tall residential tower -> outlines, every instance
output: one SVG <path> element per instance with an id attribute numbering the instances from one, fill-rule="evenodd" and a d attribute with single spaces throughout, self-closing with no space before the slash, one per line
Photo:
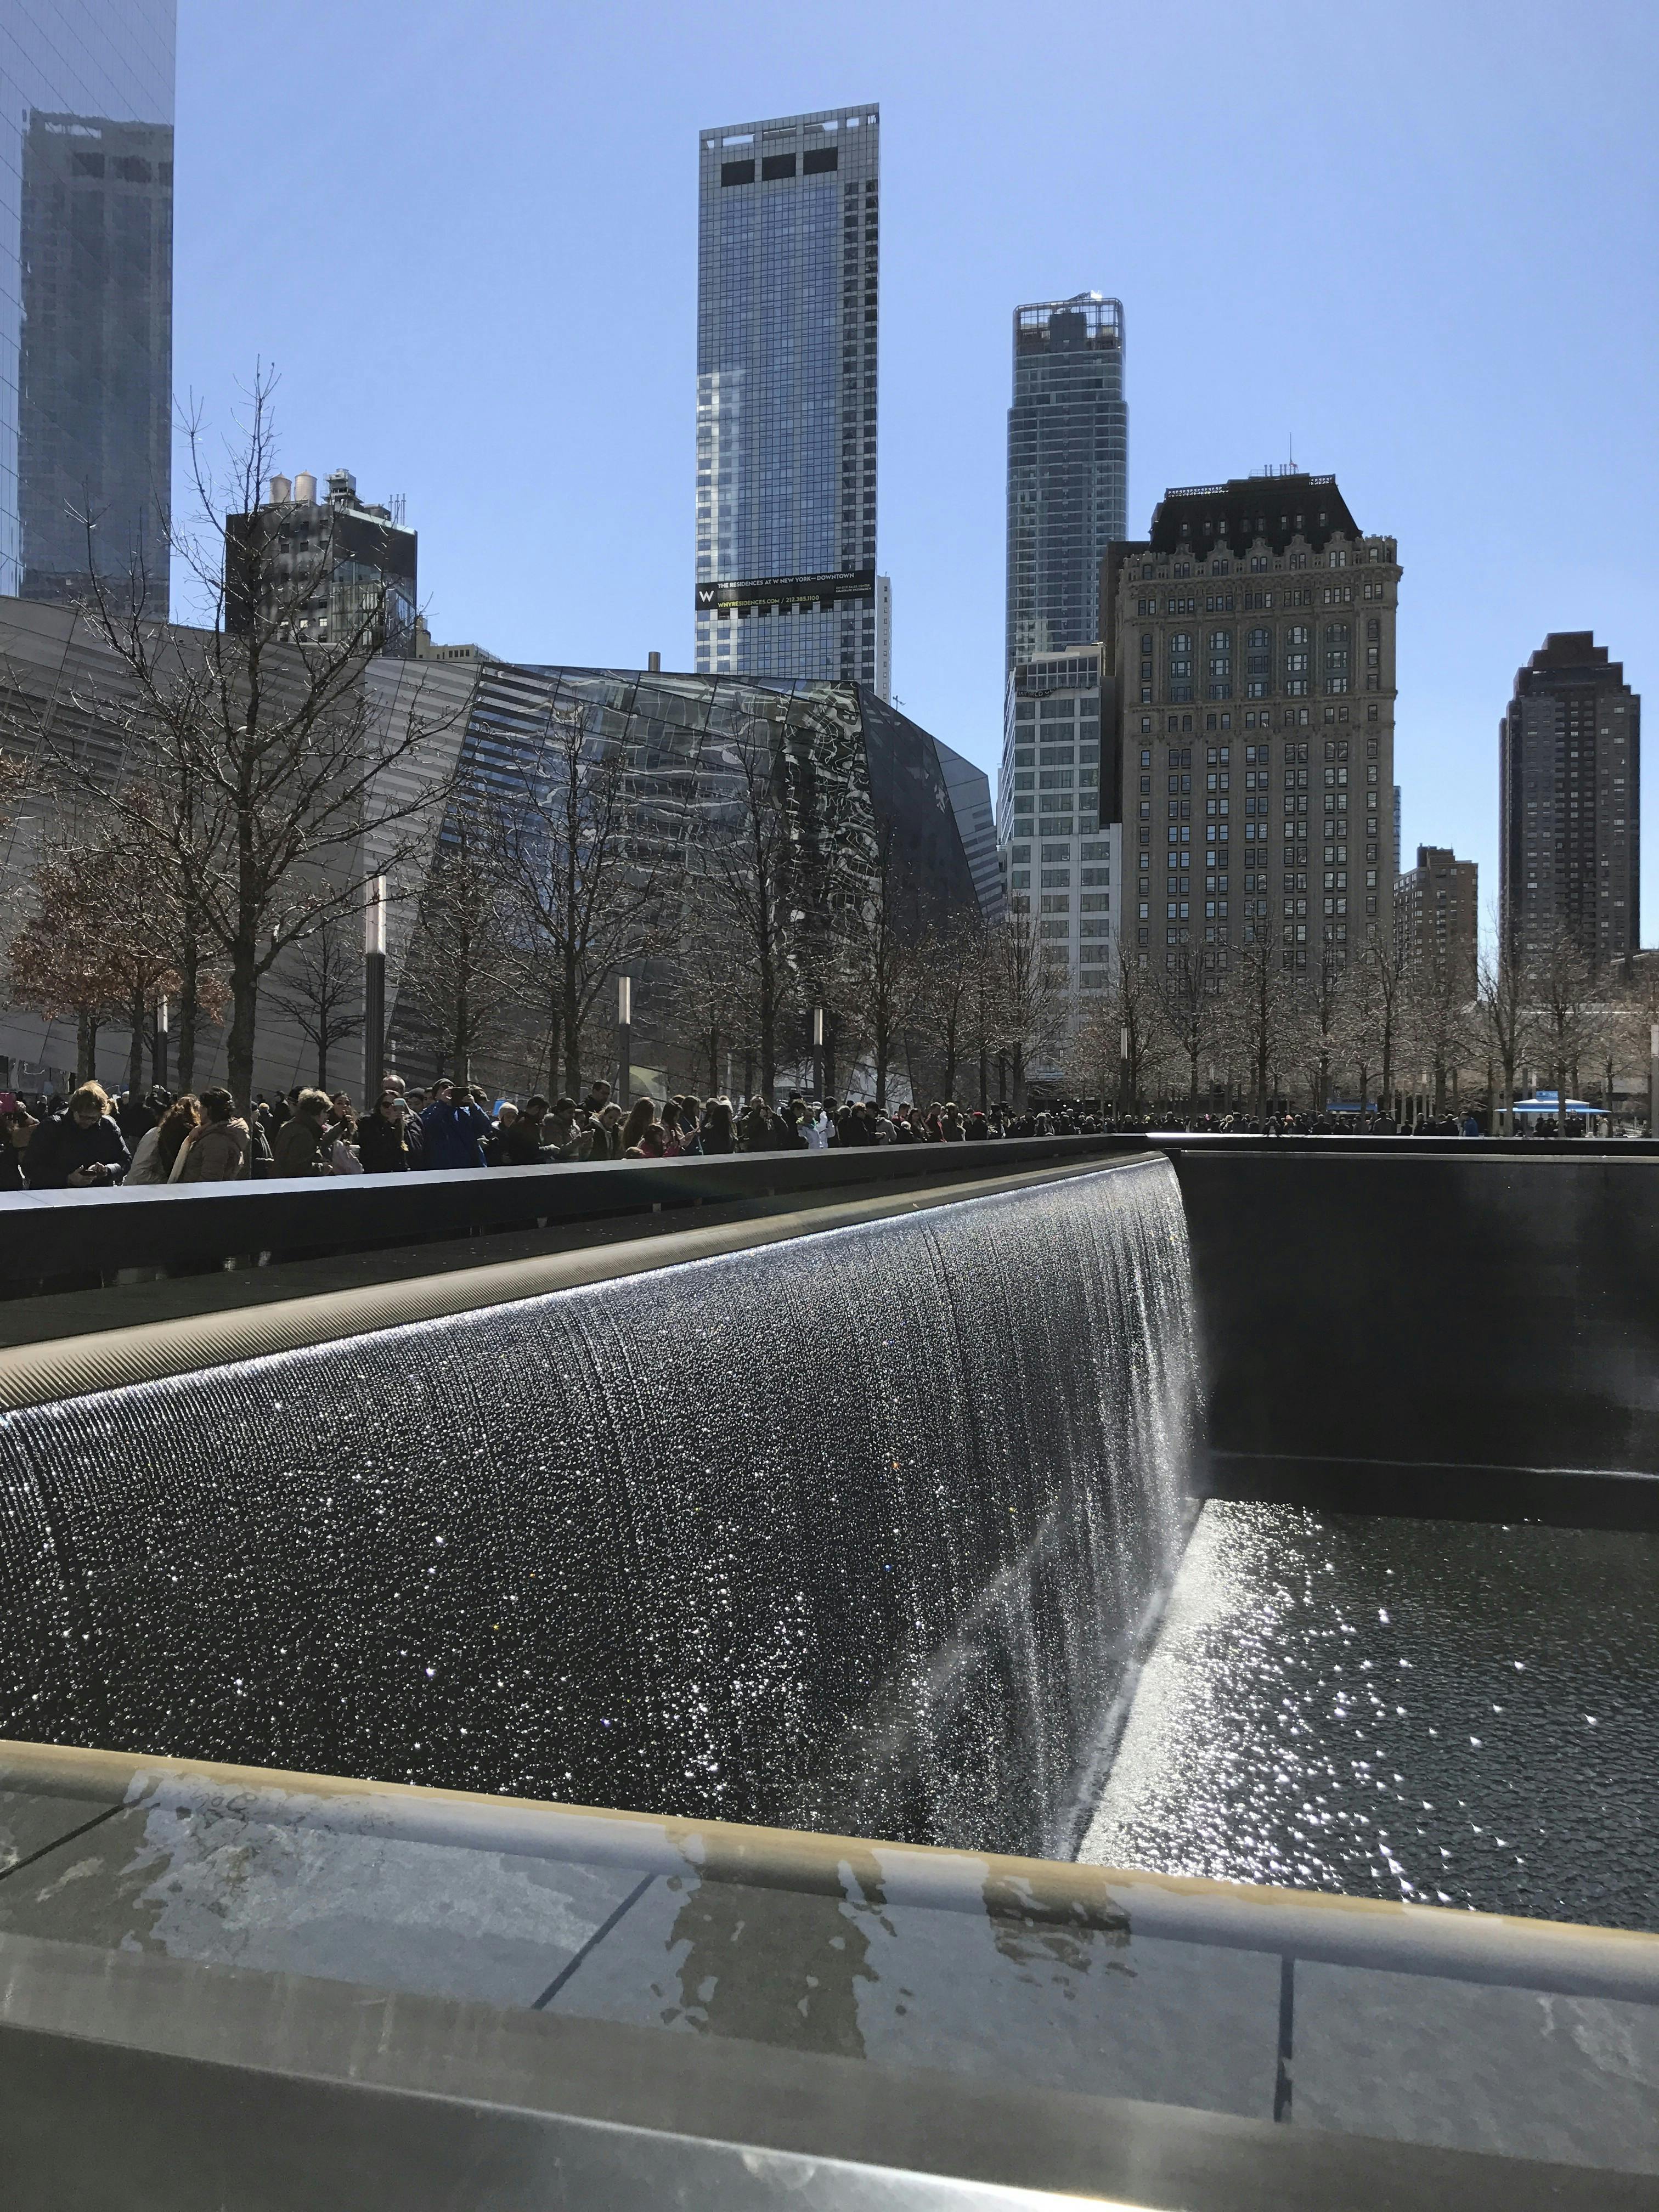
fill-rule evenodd
<path id="1" fill-rule="evenodd" d="M 889 696 L 890 592 L 877 572 L 877 424 L 879 204 L 879 110 L 872 104 L 704 131 L 700 148 L 696 599 L 696 672 L 853 680 Z"/>
<path id="2" fill-rule="evenodd" d="M 175 0 L 54 0 L 53 5 L 8 8 L 0 31 L 0 592 L 44 600 L 75 600 L 88 591 L 91 567 L 122 586 L 141 569 L 150 613 L 167 615 L 172 365 L 172 252 Z"/>
<path id="3" fill-rule="evenodd" d="M 1590 632 L 1553 633 L 1516 677 L 1513 697 L 1500 725 L 1500 908 L 1506 939 L 1523 957 L 1542 952 L 1557 927 L 1565 927 L 1592 960 L 1623 959 L 1639 946 L 1639 699 Z"/>
<path id="4" fill-rule="evenodd" d="M 1090 291 L 1067 300 L 1019 307 L 1013 319 L 1013 398 L 1008 418 L 1006 668 L 1080 646 L 1096 639 L 1099 567 L 1109 544 L 1126 537 L 1127 409 L 1124 394 L 1124 326 L 1121 303 Z"/>
<path id="5" fill-rule="evenodd" d="M 1398 873 L 1395 890 L 1395 947 L 1401 959 L 1413 967 L 1437 963 L 1452 976 L 1466 1000 L 1473 1002 L 1478 988 L 1479 957 L 1478 866 L 1473 860 L 1459 860 L 1452 850 L 1419 845 L 1415 868 Z"/>

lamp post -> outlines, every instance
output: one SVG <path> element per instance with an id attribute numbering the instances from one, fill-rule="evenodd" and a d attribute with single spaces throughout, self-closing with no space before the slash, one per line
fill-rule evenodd
<path id="1" fill-rule="evenodd" d="M 1659 1022 L 1650 1026 L 1650 1114 L 1649 1137 L 1659 1137 Z"/>
<path id="2" fill-rule="evenodd" d="M 827 1105 L 825 1095 L 824 1048 L 824 1010 L 822 1006 L 814 1006 L 812 1017 L 812 1042 L 814 1058 L 814 1079 L 816 1093 L 820 1104 Z"/>
<path id="3" fill-rule="evenodd" d="M 363 1099 L 365 1113 L 373 1112 L 377 1103 L 384 1072 L 384 1046 L 386 1019 L 386 878 L 378 875 L 372 880 L 369 902 L 366 908 L 364 946 L 365 965 L 363 1048 Z"/>
<path id="4" fill-rule="evenodd" d="M 160 998 L 157 1005 L 152 1063 L 152 1087 L 165 1087 L 167 1079 L 169 1031 L 169 1000 L 164 995 Z"/>
<path id="5" fill-rule="evenodd" d="M 1130 1094 L 1130 1054 L 1131 1039 L 1129 1024 L 1126 1022 L 1121 1024 L 1120 1036 L 1120 1115 L 1127 1114 L 1133 1103 Z"/>
<path id="6" fill-rule="evenodd" d="M 629 1106 L 631 1079 L 631 977 L 626 974 L 617 976 L 617 1050 L 618 1066 L 617 1103 L 625 1109 Z"/>

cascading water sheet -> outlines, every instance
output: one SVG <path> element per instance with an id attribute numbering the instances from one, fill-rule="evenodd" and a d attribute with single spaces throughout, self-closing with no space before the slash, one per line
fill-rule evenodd
<path id="1" fill-rule="evenodd" d="M 1178 1554 L 1196 1394 L 1185 1218 L 1168 1162 L 1152 1160 L 0 1418 L 0 1735 L 1020 1851 L 1065 1852 L 1068 1806 L 1147 1606 Z"/>

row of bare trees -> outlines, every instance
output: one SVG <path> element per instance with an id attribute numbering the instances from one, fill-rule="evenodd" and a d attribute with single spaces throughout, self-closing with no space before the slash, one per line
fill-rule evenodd
<path id="1" fill-rule="evenodd" d="M 1610 1107 L 1617 1082 L 1646 1076 L 1651 1024 L 1659 1019 L 1659 977 L 1651 963 L 1595 968 L 1569 930 L 1559 928 L 1523 957 L 1499 948 L 1481 960 L 1477 975 L 1431 951 L 1414 958 L 1390 939 L 1372 942 L 1347 961 L 1315 949 L 1306 968 L 1291 964 L 1271 922 L 1230 952 L 1224 971 L 1206 966 L 1203 948 L 1182 948 L 1161 971 L 1121 952 L 1115 990 L 1086 1007 L 1073 1035 L 1069 1073 L 1073 1085 L 1134 1104 L 1206 1109 L 1217 1091 L 1260 1115 L 1272 1102 L 1290 1100 L 1317 1114 L 1336 1103 L 1420 1097 L 1437 1116 L 1470 1092 L 1486 1097 L 1499 1127 L 1529 1078 L 1546 1079 L 1560 1097 L 1589 1085 Z"/>

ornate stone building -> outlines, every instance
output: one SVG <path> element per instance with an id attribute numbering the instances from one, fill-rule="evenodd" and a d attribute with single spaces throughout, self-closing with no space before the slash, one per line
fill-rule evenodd
<path id="1" fill-rule="evenodd" d="M 1332 476 L 1285 473 L 1168 491 L 1154 513 L 1148 540 L 1114 545 L 1102 565 L 1101 631 L 1113 658 L 1102 714 L 1117 788 L 1102 792 L 1102 816 L 1122 821 L 1122 928 L 1144 964 L 1176 964 L 1181 947 L 1191 947 L 1218 977 L 1241 942 L 1265 939 L 1282 948 L 1283 964 L 1304 969 L 1328 956 L 1344 964 L 1394 927 L 1392 822 L 1398 562 L 1395 540 L 1361 530 Z"/>

